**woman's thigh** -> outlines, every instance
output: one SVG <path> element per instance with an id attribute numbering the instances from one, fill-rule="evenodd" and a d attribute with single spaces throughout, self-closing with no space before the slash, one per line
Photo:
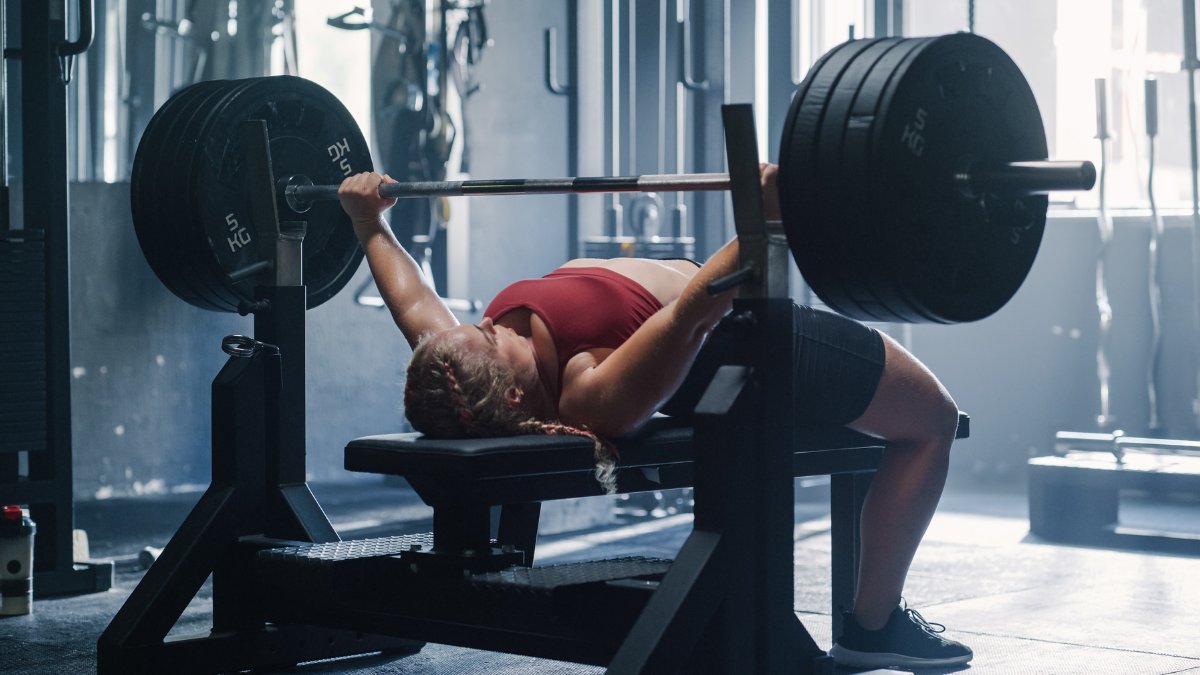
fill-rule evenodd
<path id="1" fill-rule="evenodd" d="M 802 425 L 830 424 L 845 425 L 861 417 L 873 399 L 885 367 L 885 346 L 881 335 L 874 329 L 831 312 L 807 307 L 795 307 L 793 348 L 795 396 L 798 422 Z M 717 368 L 722 364 L 736 362 L 734 326 L 723 321 L 713 332 L 679 390 L 663 409 L 666 414 L 689 416 Z"/>

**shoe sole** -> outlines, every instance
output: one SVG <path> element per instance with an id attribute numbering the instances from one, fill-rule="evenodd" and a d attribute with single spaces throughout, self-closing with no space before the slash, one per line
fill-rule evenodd
<path id="1" fill-rule="evenodd" d="M 829 654 L 839 666 L 880 668 L 881 667 L 901 667 L 932 668 L 945 667 L 966 664 L 972 659 L 973 654 L 967 654 L 962 656 L 937 659 L 922 658 L 892 653 L 870 652 L 860 652 L 848 649 L 835 644 Z"/>

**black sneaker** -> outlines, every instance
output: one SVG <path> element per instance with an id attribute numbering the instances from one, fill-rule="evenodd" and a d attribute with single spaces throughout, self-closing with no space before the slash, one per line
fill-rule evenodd
<path id="1" fill-rule="evenodd" d="M 960 665 L 969 662 L 973 656 L 971 649 L 960 643 L 938 636 L 946 629 L 942 625 L 929 623 L 916 611 L 902 605 L 893 611 L 883 629 L 872 631 L 864 629 L 857 623 L 853 613 L 843 613 L 843 632 L 829 652 L 838 665 L 867 668 L 902 667 L 930 668 Z"/>

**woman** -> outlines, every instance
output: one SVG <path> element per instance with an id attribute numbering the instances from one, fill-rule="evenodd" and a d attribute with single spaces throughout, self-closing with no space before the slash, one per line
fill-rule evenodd
<path id="1" fill-rule="evenodd" d="M 343 207 L 350 217 L 379 290 L 398 327 L 414 348 L 405 393 L 406 414 L 419 432 L 442 437 L 489 436 L 531 432 L 585 434 L 597 441 L 599 478 L 611 490 L 613 461 L 603 440 L 633 432 L 657 411 L 689 412 L 722 345 L 719 322 L 731 309 L 733 291 L 711 297 L 706 285 L 738 269 L 738 243 L 731 240 L 702 266 L 686 261 L 655 261 L 643 259 L 572 260 L 542 279 L 519 282 L 499 293 L 478 325 L 460 325 L 392 233 L 382 215 L 396 200 L 379 197 L 378 187 L 391 178 L 365 172 L 345 179 L 338 192 Z M 904 579 L 942 491 L 958 419 L 957 406 L 931 372 L 893 340 L 864 325 L 827 312 L 799 307 L 796 346 L 797 409 L 800 423 L 842 424 L 889 441 L 863 509 L 860 571 L 854 609 L 845 615 L 845 629 L 830 652 L 840 664 L 857 667 L 942 667 L 966 663 L 973 655 L 968 647 L 942 638 L 914 611 L 900 605 Z M 779 219 L 776 166 L 762 165 L 764 216 Z"/>

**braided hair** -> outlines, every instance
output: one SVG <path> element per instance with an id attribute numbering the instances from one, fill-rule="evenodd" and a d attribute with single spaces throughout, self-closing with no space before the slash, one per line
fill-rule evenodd
<path id="1" fill-rule="evenodd" d="M 457 341 L 445 339 L 443 333 L 424 336 L 415 348 L 408 368 L 404 397 L 405 413 L 416 430 L 435 438 L 463 438 L 531 434 L 584 436 L 592 440 L 596 479 L 608 495 L 616 492 L 616 453 L 614 447 L 590 430 L 556 421 L 538 420 L 521 407 L 508 402 L 506 393 L 517 386 L 513 372 L 487 353 L 463 348 Z"/>

